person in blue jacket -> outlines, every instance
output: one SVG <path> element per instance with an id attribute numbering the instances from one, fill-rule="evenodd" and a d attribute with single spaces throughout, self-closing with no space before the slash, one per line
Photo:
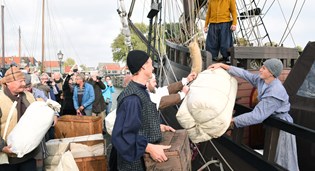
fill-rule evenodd
<path id="1" fill-rule="evenodd" d="M 271 115 L 278 118 L 282 119 L 293 124 L 293 120 L 289 113 L 290 108 L 289 97 L 284 87 L 281 82 L 278 78 L 280 75 L 283 68 L 282 62 L 278 59 L 267 59 L 263 64 L 259 71 L 259 74 L 254 74 L 246 70 L 236 67 L 227 65 L 222 63 L 218 63 L 210 65 L 207 69 L 213 69 L 222 68 L 228 71 L 231 75 L 239 77 L 244 79 L 250 83 L 257 88 L 258 92 L 258 98 L 259 102 L 252 111 L 232 118 L 231 124 L 238 128 L 240 127 L 244 127 L 256 124 L 261 123 Z M 295 136 L 289 133 L 280 130 L 275 158 L 275 162 L 285 168 L 291 171 L 299 171 L 297 156 L 296 140 Z"/>
<path id="2" fill-rule="evenodd" d="M 104 83 L 106 87 L 106 88 L 102 90 L 102 94 L 104 98 L 105 104 L 106 102 L 106 107 L 105 112 L 107 116 L 110 113 L 112 105 L 112 93 L 115 93 L 115 88 L 111 80 L 111 77 L 110 76 L 106 76 L 105 78 L 105 82 Z"/>
<path id="3" fill-rule="evenodd" d="M 95 99 L 94 90 L 92 85 L 88 83 L 85 82 L 85 75 L 81 73 L 76 76 L 76 84 L 78 84 L 74 87 L 73 94 L 73 99 L 74 107 L 77 112 L 77 115 L 83 115 L 92 116 L 92 105 Z"/>

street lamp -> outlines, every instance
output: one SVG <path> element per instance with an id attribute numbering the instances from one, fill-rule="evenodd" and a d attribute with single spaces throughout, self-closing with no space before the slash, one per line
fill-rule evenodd
<path id="1" fill-rule="evenodd" d="M 62 54 L 61 49 L 57 54 L 58 58 L 60 62 L 60 73 L 62 73 L 61 66 L 62 65 L 63 53 Z"/>

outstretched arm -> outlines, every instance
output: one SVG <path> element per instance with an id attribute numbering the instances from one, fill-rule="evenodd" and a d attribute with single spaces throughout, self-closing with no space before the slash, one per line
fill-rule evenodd
<path id="1" fill-rule="evenodd" d="M 221 63 L 216 63 L 211 65 L 206 69 L 214 70 L 220 68 L 224 68 L 222 69 L 229 70 L 230 69 L 230 65 L 225 64 Z"/>

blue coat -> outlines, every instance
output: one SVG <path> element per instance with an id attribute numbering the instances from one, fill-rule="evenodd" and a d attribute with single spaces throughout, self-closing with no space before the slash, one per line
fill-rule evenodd
<path id="1" fill-rule="evenodd" d="M 94 90 L 92 85 L 88 83 L 84 83 L 84 91 L 82 100 L 82 104 L 81 104 L 84 108 L 88 110 L 92 110 L 92 105 L 95 99 Z M 73 92 L 73 97 L 74 107 L 76 110 L 81 106 L 78 103 L 78 86 L 75 86 Z"/>
<path id="2" fill-rule="evenodd" d="M 256 124 L 261 123 L 267 118 L 272 115 L 276 117 L 284 120 L 288 122 L 293 123 L 293 119 L 288 113 L 290 109 L 289 97 L 287 93 L 280 80 L 276 78 L 270 84 L 266 84 L 264 80 L 260 78 L 259 74 L 254 74 L 246 70 L 231 66 L 228 72 L 233 75 L 244 79 L 250 83 L 257 88 L 258 92 L 258 98 L 259 102 L 251 112 L 245 113 L 234 118 L 234 122 L 236 127 L 243 127 Z M 289 133 L 282 131 L 280 131 L 275 159 L 275 162 L 287 169 L 291 171 L 299 171 L 297 157 L 296 141 L 295 136 Z"/>
<path id="3" fill-rule="evenodd" d="M 102 89 L 102 94 L 104 98 L 105 102 L 107 98 L 109 98 L 111 103 L 112 101 L 112 95 L 110 94 L 115 93 L 115 89 L 114 86 L 109 87 L 106 81 L 104 83 L 106 87 L 103 91 Z"/>

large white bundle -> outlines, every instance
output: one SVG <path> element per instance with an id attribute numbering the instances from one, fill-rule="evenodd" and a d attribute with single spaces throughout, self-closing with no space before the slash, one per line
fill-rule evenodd
<path id="1" fill-rule="evenodd" d="M 60 161 L 58 165 L 54 170 L 55 171 L 79 171 L 79 169 L 77 165 L 71 152 L 70 151 L 66 151 L 68 152 L 65 152 L 62 156 Z"/>
<path id="2" fill-rule="evenodd" d="M 60 110 L 60 105 L 56 102 L 51 100 L 47 100 L 47 102 L 39 101 L 33 102 L 27 109 L 17 124 L 8 136 L 7 140 L 7 144 L 11 145 L 11 149 L 17 156 L 19 158 L 23 157 L 26 154 L 30 152 L 37 147 L 42 140 L 44 136 L 51 126 L 52 125 L 55 112 Z"/>
<path id="3" fill-rule="evenodd" d="M 114 125 L 116 117 L 116 109 L 115 109 L 109 113 L 105 118 L 105 122 L 106 130 L 109 135 L 112 135 L 112 132 Z"/>
<path id="4" fill-rule="evenodd" d="M 206 70 L 200 73 L 195 81 L 190 85 L 190 90 L 180 107 L 176 116 L 179 122 L 183 128 L 187 129 L 190 139 L 195 143 L 206 141 L 220 136 L 226 131 L 229 126 L 232 117 L 233 109 L 235 102 L 237 90 L 237 83 L 236 79 L 230 76 L 225 70 L 221 69 L 212 70 Z"/>

